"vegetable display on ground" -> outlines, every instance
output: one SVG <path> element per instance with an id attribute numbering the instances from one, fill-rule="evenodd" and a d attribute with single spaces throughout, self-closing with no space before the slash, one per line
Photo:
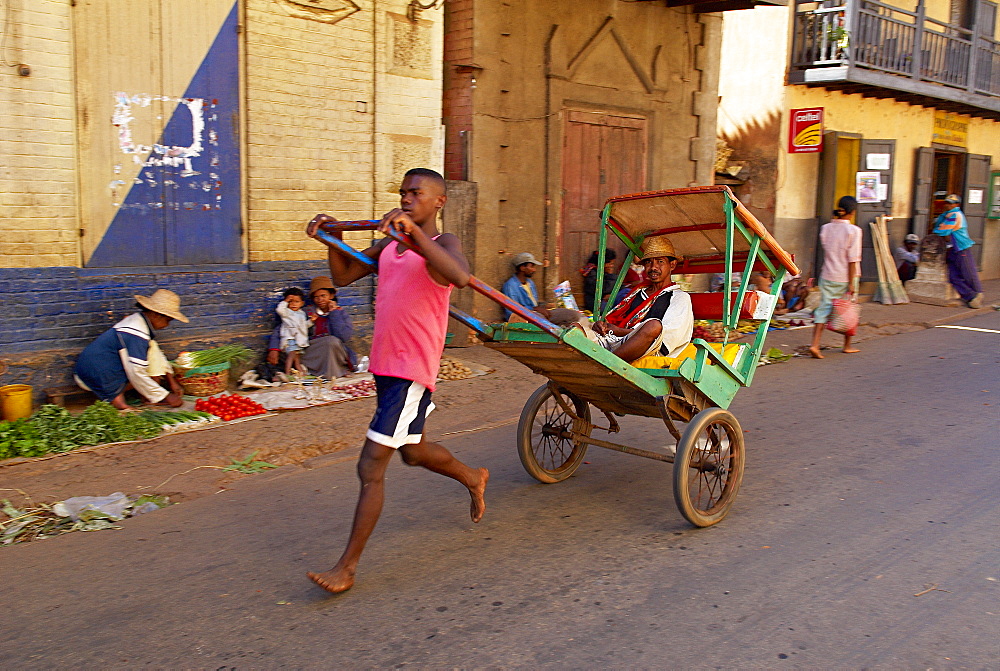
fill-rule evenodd
<path id="1" fill-rule="evenodd" d="M 25 457 L 36 457 L 55 452 L 65 452 L 79 447 L 149 438 L 160 433 L 160 426 L 137 413 L 121 413 L 107 402 L 97 401 L 79 415 L 71 415 L 65 408 L 50 404 L 42 405 L 29 419 L 12 422 L 0 422 L 0 458 Z"/>

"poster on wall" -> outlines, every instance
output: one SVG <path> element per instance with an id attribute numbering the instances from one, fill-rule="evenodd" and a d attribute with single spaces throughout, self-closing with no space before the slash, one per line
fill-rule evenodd
<path id="1" fill-rule="evenodd" d="M 885 198 L 885 196 L 880 197 L 880 193 L 887 193 L 887 189 L 882 191 L 881 176 L 879 172 L 856 172 L 856 199 L 858 203 L 875 203 L 879 202 Z"/>
<path id="2" fill-rule="evenodd" d="M 810 153 L 821 152 L 823 145 L 823 127 L 824 107 L 792 109 L 789 115 L 789 153 Z"/>

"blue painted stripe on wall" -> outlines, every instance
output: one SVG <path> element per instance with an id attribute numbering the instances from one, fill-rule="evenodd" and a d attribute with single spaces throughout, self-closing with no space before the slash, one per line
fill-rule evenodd
<path id="1" fill-rule="evenodd" d="M 108 274 L 99 276 L 85 275 L 79 268 L 63 267 L 0 270 L 0 354 L 40 352 L 55 349 L 82 349 L 94 338 L 134 309 L 134 294 L 148 295 L 159 288 L 168 288 L 180 294 L 183 312 L 192 320 L 189 324 L 174 323 L 170 328 L 171 337 L 204 337 L 236 331 L 255 331 L 269 333 L 275 322 L 274 310 L 284 288 L 295 285 L 307 290 L 311 277 L 329 273 L 327 263 L 319 261 L 256 262 L 237 271 L 206 271 L 175 273 L 166 268 L 163 272 L 138 275 Z M 374 279 L 370 277 L 337 291 L 341 305 L 350 312 L 360 332 L 364 333 L 371 323 Z"/>
<path id="2" fill-rule="evenodd" d="M 154 266 L 217 263 L 236 263 L 242 261 L 239 120 L 239 49 L 237 29 L 237 7 L 235 3 L 165 128 L 159 142 L 161 150 L 152 152 L 150 164 L 143 168 L 102 239 L 87 263 L 87 267 Z M 185 163 L 177 154 L 197 145 L 196 126 L 200 126 L 201 149 Z"/>

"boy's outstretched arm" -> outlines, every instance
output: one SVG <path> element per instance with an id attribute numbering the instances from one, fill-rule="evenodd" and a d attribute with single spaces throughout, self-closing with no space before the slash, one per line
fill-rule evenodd
<path id="1" fill-rule="evenodd" d="M 328 246 L 328 261 L 332 280 L 336 286 L 345 286 L 371 273 L 371 268 L 362 264 L 354 259 L 341 254 L 338 250 L 324 241 L 319 240 Z M 309 223 L 306 230 L 308 236 L 315 239 L 320 229 L 326 224 L 337 223 L 336 219 L 325 214 L 318 214 Z M 382 239 L 361 253 L 376 261 L 382 249 L 390 239 Z M 337 231 L 327 231 L 331 235 L 342 240 L 342 233 Z"/>
<path id="2" fill-rule="evenodd" d="M 434 240 L 402 210 L 394 209 L 383 217 L 379 229 L 385 234 L 390 228 L 411 236 L 425 258 L 429 273 L 439 284 L 451 284 L 461 288 L 468 285 L 470 276 L 468 262 L 464 255 L 460 240 L 454 235 L 449 233 L 441 234 Z"/>

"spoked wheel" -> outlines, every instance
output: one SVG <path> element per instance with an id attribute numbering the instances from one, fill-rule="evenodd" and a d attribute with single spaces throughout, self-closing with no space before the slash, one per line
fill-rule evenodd
<path id="1" fill-rule="evenodd" d="M 720 408 L 710 408 L 699 413 L 692 419 L 678 444 L 673 473 L 675 501 L 682 515 L 693 525 L 703 527 L 714 525 L 723 519 L 735 501 L 742 479 L 745 460 L 745 444 L 742 430 L 734 415 Z"/>
<path id="2" fill-rule="evenodd" d="M 561 398 L 583 422 L 575 421 L 560 405 L 547 384 L 534 392 L 523 408 L 518 427 L 518 453 L 525 470 L 538 481 L 544 483 L 555 483 L 570 477 L 583 461 L 587 448 L 586 444 L 577 443 L 567 434 L 574 433 L 586 436 L 590 434 L 590 411 L 588 403 L 566 392 L 561 392 Z"/>

